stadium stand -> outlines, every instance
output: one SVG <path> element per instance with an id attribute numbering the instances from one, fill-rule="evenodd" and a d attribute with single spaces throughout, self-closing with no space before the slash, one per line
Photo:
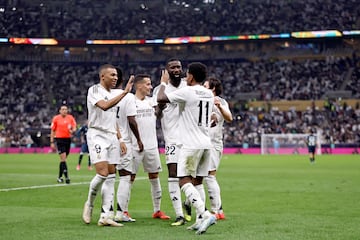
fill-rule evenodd
<path id="1" fill-rule="evenodd" d="M 360 144 L 359 55 L 360 44 L 358 39 L 341 39 L 303 42 L 265 41 L 233 42 L 229 43 L 165 46 L 76 46 L 51 46 L 0 45 L 0 134 L 0 146 L 25 146 L 29 144 L 37 144 L 30 135 L 39 134 L 38 129 L 48 129 L 53 114 L 59 103 L 65 101 L 70 104 L 73 114 L 79 119 L 86 118 L 85 96 L 88 86 L 97 81 L 97 69 L 100 63 L 110 62 L 123 68 L 126 74 L 145 72 L 151 74 L 155 86 L 160 78 L 160 70 L 167 58 L 174 56 L 184 59 L 184 65 L 195 60 L 206 62 L 211 73 L 222 79 L 225 90 L 225 97 L 230 103 L 237 120 L 225 127 L 225 141 L 227 145 L 260 144 L 260 133 L 304 133 L 311 127 L 315 126 L 324 132 L 323 137 L 330 134 L 336 144 Z M 53 37 L 57 39 L 151 39 L 181 36 L 271 34 L 296 31 L 330 29 L 345 30 L 360 29 L 360 6 L 356 0 L 322 1 L 268 1 L 264 0 L 214 1 L 210 0 L 178 1 L 157 0 L 151 1 L 117 1 L 83 0 L 44 1 L 36 0 L 0 0 L 0 37 Z M 284 101 L 303 100 L 307 103 L 294 109 L 294 103 L 284 107 Z M 312 101 L 319 101 L 323 104 L 312 107 Z M 159 143 L 164 143 L 159 133 Z M 260 102 L 261 106 L 253 107 Z"/>
<path id="2" fill-rule="evenodd" d="M 82 65 L 60 64 L 9 63 L 0 65 L 1 83 L 3 87 L 0 91 L 0 119 L 5 128 L 1 131 L 14 146 L 19 145 L 26 134 L 25 129 L 34 128 L 48 128 L 51 114 L 62 101 L 66 101 L 72 108 L 74 115 L 79 119 L 86 117 L 85 97 L 88 86 L 97 81 L 97 65 Z M 260 89 L 259 85 L 253 85 L 237 79 L 246 79 L 238 74 L 236 78 L 225 75 L 230 72 L 228 68 L 229 62 L 223 62 L 209 67 L 212 72 L 221 77 L 224 81 L 226 98 L 231 102 L 234 115 L 241 116 L 241 120 L 235 122 L 226 128 L 226 142 L 233 144 L 241 144 L 245 141 L 251 144 L 258 144 L 262 128 L 267 132 L 301 133 L 306 132 L 310 125 L 323 129 L 329 129 L 336 143 L 351 143 L 358 140 L 360 129 L 359 119 L 360 115 L 359 101 L 351 106 L 347 106 L 335 101 L 329 109 L 321 108 L 298 111 L 289 109 L 288 111 L 278 111 L 274 108 L 268 109 L 264 107 L 253 109 L 244 109 L 232 94 L 249 85 L 248 89 Z M 130 70 L 134 72 L 151 72 L 153 79 L 159 79 L 158 73 L 160 66 L 149 68 L 140 67 Z M 266 81 L 258 81 L 269 86 L 278 86 L 271 91 L 281 93 L 282 85 L 270 82 L 275 76 Z M 325 72 L 332 65 L 320 64 L 314 75 L 320 72 Z M 245 72 L 252 70 L 252 65 L 248 64 L 248 69 L 245 65 L 235 68 Z M 265 100 L 273 100 L 286 99 L 281 94 L 275 98 L 265 98 Z M 304 99 L 320 99 L 321 94 L 311 96 Z M 304 69 L 304 62 L 297 67 L 292 65 L 293 69 Z M 315 60 L 307 69 L 311 74 L 311 67 L 319 62 Z M 301 96 L 301 90 L 292 94 L 292 101 L 297 94 Z M 274 67 L 281 63 L 275 62 L 270 68 Z M 336 81 L 331 87 L 338 85 Z M 326 90 L 326 83 L 322 88 Z M 304 92 L 311 93 L 310 89 Z M 274 73 L 279 71 L 269 72 Z"/>
<path id="3" fill-rule="evenodd" d="M 53 37 L 63 39 L 126 39 L 143 38 L 152 39 L 173 36 L 196 36 L 211 35 L 215 36 L 248 34 L 279 33 L 305 30 L 310 31 L 322 29 L 335 29 L 340 30 L 359 29 L 360 22 L 359 18 L 360 8 L 357 0 L 340 0 L 306 1 L 296 0 L 292 1 L 282 0 L 275 1 L 255 0 L 244 0 L 214 1 L 210 0 L 174 1 L 163 0 L 143 1 L 112 0 L 106 3 L 100 0 L 62 0 L 47 1 L 33 0 L 29 1 L 20 0 L 16 1 L 4 1 L 0 6 L 4 9 L 0 16 L 0 36 L 9 37 Z"/>

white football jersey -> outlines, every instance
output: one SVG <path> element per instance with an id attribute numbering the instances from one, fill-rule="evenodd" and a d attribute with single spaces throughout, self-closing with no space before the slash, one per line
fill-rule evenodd
<path id="1" fill-rule="evenodd" d="M 136 120 L 138 127 L 139 133 L 145 150 L 148 149 L 157 148 L 158 146 L 156 128 L 156 119 L 154 106 L 152 97 L 147 97 L 143 100 L 138 99 L 135 95 L 136 113 Z M 139 149 L 135 136 L 132 133 L 133 140 L 132 142 L 134 149 Z"/>
<path id="2" fill-rule="evenodd" d="M 161 125 L 164 137 L 165 143 L 167 144 L 171 144 L 178 143 L 178 135 L 179 137 L 178 131 L 179 129 L 178 124 L 180 115 L 178 103 L 174 102 L 172 103 L 167 103 L 165 108 L 162 110 L 163 115 L 161 119 Z M 187 85 L 186 81 L 182 80 L 179 86 L 175 87 L 169 83 L 165 88 L 165 94 L 167 94 L 183 87 L 187 86 Z M 160 85 L 154 89 L 153 93 L 153 97 L 156 101 Z"/>
<path id="3" fill-rule="evenodd" d="M 215 149 L 220 150 L 224 149 L 223 148 L 223 132 L 224 118 L 219 109 L 215 106 L 214 105 L 213 111 L 216 115 L 218 121 L 215 127 L 210 128 L 210 134 L 211 140 Z M 220 101 L 223 109 L 229 112 L 230 112 L 229 106 L 226 100 L 218 96 L 216 96 Z"/>
<path id="4" fill-rule="evenodd" d="M 111 99 L 115 96 L 113 91 L 108 91 L 100 84 L 95 84 L 88 89 L 87 99 L 88 119 L 88 127 L 97 129 L 106 132 L 113 133 L 117 134 L 116 127 L 116 121 L 115 114 L 116 109 L 113 107 L 105 111 L 95 105 L 101 100 L 107 101 Z"/>
<path id="5" fill-rule="evenodd" d="M 180 143 L 186 148 L 195 149 L 208 149 L 212 148 L 209 131 L 211 122 L 211 115 L 214 103 L 214 97 L 212 91 L 200 85 L 196 85 L 194 86 L 187 86 L 167 94 L 168 99 L 171 103 L 175 102 L 179 104 L 180 115 L 179 122 L 179 128 L 178 130 Z"/>
<path id="6" fill-rule="evenodd" d="M 116 119 L 117 125 L 120 129 L 121 137 L 125 143 L 130 143 L 132 140 L 132 131 L 129 124 L 127 117 L 130 116 L 136 116 L 136 111 L 135 98 L 134 94 L 130 93 L 129 93 L 125 95 L 125 97 L 115 106 L 116 110 Z M 124 90 L 120 89 L 114 89 L 114 92 L 117 92 L 117 94 L 121 94 Z"/>

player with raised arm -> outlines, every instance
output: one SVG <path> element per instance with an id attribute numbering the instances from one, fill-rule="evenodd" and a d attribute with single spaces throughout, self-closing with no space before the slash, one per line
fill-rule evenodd
<path id="1" fill-rule="evenodd" d="M 85 201 L 82 218 L 87 225 L 91 222 L 92 211 L 94 206 L 94 202 L 98 192 L 101 188 L 102 201 L 102 205 L 100 218 L 98 222 L 98 226 L 112 226 L 119 227 L 124 225 L 114 222 L 110 215 L 114 197 L 114 185 L 109 184 L 105 189 L 102 186 L 105 180 L 116 172 L 115 165 L 120 163 L 120 145 L 118 139 L 118 132 L 116 126 L 116 110 L 115 105 L 122 100 L 125 95 L 130 92 L 133 84 L 133 76 L 131 76 L 125 89 L 122 93 L 115 95 L 113 89 L 118 79 L 117 75 L 117 71 L 115 67 L 109 64 L 104 64 L 99 69 L 99 76 L 100 82 L 90 87 L 87 96 L 88 120 L 88 130 L 87 135 L 90 157 L 97 173 L 93 178 L 90 183 L 87 201 Z M 114 184 L 115 181 L 108 181 Z"/>
<path id="2" fill-rule="evenodd" d="M 178 121 L 180 113 L 178 103 L 163 103 L 158 105 L 156 109 L 157 115 L 160 119 L 165 142 L 165 154 L 168 171 L 168 188 L 171 201 L 176 215 L 176 220 L 170 225 L 175 226 L 179 226 L 185 224 L 185 220 L 182 208 L 181 193 L 179 185 L 179 180 L 177 176 L 177 166 L 179 151 L 181 145 L 178 139 L 179 132 Z M 166 68 L 167 71 L 161 76 L 168 78 L 168 83 L 165 89 L 165 93 L 169 93 L 186 86 L 186 81 L 182 77 L 183 74 L 181 61 L 176 58 L 172 58 L 167 61 Z M 153 95 L 154 100 L 157 100 L 157 94 L 161 85 L 154 88 Z"/>
<path id="3" fill-rule="evenodd" d="M 205 203 L 198 191 L 193 184 L 193 181 L 197 183 L 202 182 L 202 179 L 208 175 L 209 165 L 209 156 L 212 146 L 210 136 L 211 115 L 214 102 L 214 97 L 212 92 L 201 85 L 206 78 L 207 72 L 207 68 L 204 64 L 197 62 L 192 62 L 188 67 L 186 78 L 187 82 L 187 86 L 170 93 L 165 93 L 165 88 L 168 83 L 166 78 L 161 78 L 161 85 L 157 98 L 158 103 L 178 103 L 180 111 L 179 126 L 179 142 L 183 145 L 180 149 L 177 168 L 177 174 L 179 178 L 179 184 L 186 197 L 196 210 L 196 223 L 187 229 L 196 230 L 196 234 L 202 234 L 206 232 L 208 227 L 216 223 L 216 217 L 209 212 L 205 207 Z"/>
<path id="4" fill-rule="evenodd" d="M 119 174 L 120 178 L 119 184 L 117 190 L 117 209 L 116 214 L 114 220 L 117 222 L 135 222 L 136 220 L 131 217 L 128 212 L 128 204 L 130 200 L 131 190 L 134 179 L 133 180 L 132 174 L 134 173 L 133 164 L 133 153 L 132 134 L 134 135 L 140 152 L 143 151 L 143 145 L 138 130 L 138 126 L 135 118 L 136 116 L 136 110 L 135 97 L 133 93 L 128 93 L 116 106 L 116 113 L 117 125 L 119 129 L 121 136 L 121 142 L 125 144 L 127 150 L 121 154 L 121 159 L 120 164 L 117 165 L 116 168 Z M 119 93 L 125 91 L 121 89 L 122 79 L 122 71 L 119 69 L 117 69 L 119 78 L 118 77 L 118 82 L 115 88 Z"/>

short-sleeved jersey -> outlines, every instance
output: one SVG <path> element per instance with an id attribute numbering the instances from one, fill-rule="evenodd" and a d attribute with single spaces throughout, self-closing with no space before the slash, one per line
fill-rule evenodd
<path id="1" fill-rule="evenodd" d="M 183 147 L 191 149 L 209 149 L 212 147 L 209 130 L 214 102 L 214 97 L 212 91 L 200 85 L 196 85 L 192 86 L 187 86 L 167 94 L 168 99 L 172 103 L 178 103 L 180 112 L 179 125 L 179 140 Z"/>
<path id="2" fill-rule="evenodd" d="M 215 106 L 214 105 L 213 112 L 214 112 L 216 116 L 218 121 L 216 125 L 216 126 L 210 128 L 210 134 L 211 140 L 215 149 L 220 150 L 224 149 L 223 148 L 223 132 L 224 118 L 219 109 Z M 229 112 L 230 112 L 229 106 L 226 100 L 218 96 L 217 97 L 215 97 L 219 99 L 223 109 Z"/>
<path id="3" fill-rule="evenodd" d="M 157 148 L 158 146 L 156 130 L 156 119 L 154 106 L 154 102 L 151 97 L 147 97 L 143 100 L 138 99 L 135 95 L 136 113 L 136 121 L 138 126 L 138 130 L 144 147 L 144 150 L 148 149 Z M 135 136 L 132 133 L 133 141 L 132 139 L 133 148 L 137 150 L 139 149 Z"/>
<path id="4" fill-rule="evenodd" d="M 161 125 L 164 137 L 165 143 L 167 144 L 171 144 L 178 143 L 178 136 L 179 136 L 178 132 L 179 128 L 178 127 L 178 123 L 180 115 L 178 103 L 174 102 L 172 103 L 167 103 L 165 108 L 162 110 L 163 115 L 161 119 Z M 175 87 L 169 83 L 165 88 L 165 94 L 167 94 L 183 87 L 187 86 L 186 81 L 183 80 L 178 87 Z M 153 93 L 153 97 L 156 101 L 160 85 L 154 89 Z"/>
<path id="5" fill-rule="evenodd" d="M 60 114 L 57 115 L 52 118 L 51 129 L 52 130 L 55 132 L 55 138 L 71 138 L 71 134 L 70 129 L 72 129 L 76 127 L 76 122 L 73 116 L 69 114 L 68 114 L 64 117 Z"/>
<path id="6" fill-rule="evenodd" d="M 311 134 L 308 136 L 307 137 L 307 142 L 306 140 L 308 147 L 316 147 L 316 142 L 317 140 L 315 135 Z"/>
<path id="7" fill-rule="evenodd" d="M 124 143 L 130 143 L 132 140 L 132 133 L 127 117 L 130 116 L 136 116 L 136 112 L 135 97 L 132 93 L 129 93 L 115 106 L 116 110 L 116 119 L 117 125 L 120 129 L 121 137 Z M 114 89 L 114 91 L 118 93 L 116 94 L 120 94 L 125 90 L 118 89 Z"/>
<path id="8" fill-rule="evenodd" d="M 117 134 L 116 127 L 116 120 L 115 116 L 116 112 L 116 108 L 113 107 L 105 111 L 95 105 L 101 100 L 107 101 L 111 99 L 115 96 L 113 91 L 107 91 L 101 84 L 97 84 L 92 86 L 88 90 L 87 98 L 88 118 L 88 128 L 92 128 L 106 132 L 113 133 Z"/>

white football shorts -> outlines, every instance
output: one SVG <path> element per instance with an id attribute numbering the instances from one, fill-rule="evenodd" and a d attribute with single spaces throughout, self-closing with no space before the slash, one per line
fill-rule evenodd
<path id="1" fill-rule="evenodd" d="M 141 163 L 143 164 L 144 172 L 150 173 L 154 173 L 161 172 L 162 170 L 159 152 L 158 148 L 155 148 L 151 149 L 144 149 L 141 153 L 137 150 L 133 150 L 134 161 L 134 165 L 133 167 L 136 174 L 138 170 Z"/>
<path id="2" fill-rule="evenodd" d="M 117 138 L 116 134 L 112 133 L 105 132 L 97 129 L 89 128 L 87 134 L 87 138 L 89 150 L 89 153 L 92 164 L 95 164 L 99 162 L 106 161 L 110 164 L 120 164 L 120 144 Z"/>
<path id="3" fill-rule="evenodd" d="M 181 147 L 182 146 L 174 143 L 171 144 L 165 144 L 165 154 L 166 164 L 174 163 L 178 164 L 179 150 Z"/>
<path id="4" fill-rule="evenodd" d="M 134 169 L 134 160 L 132 143 L 129 143 L 125 142 L 125 144 L 127 148 L 127 152 L 124 154 L 120 156 L 120 162 L 116 167 L 117 170 L 125 170 L 134 174 L 136 174 L 135 170 Z"/>
<path id="5" fill-rule="evenodd" d="M 179 156 L 177 168 L 177 173 L 178 177 L 192 176 L 194 179 L 196 176 L 200 176 L 204 177 L 208 176 L 209 167 L 210 161 L 210 149 L 189 149 L 182 147 L 179 152 Z"/>

